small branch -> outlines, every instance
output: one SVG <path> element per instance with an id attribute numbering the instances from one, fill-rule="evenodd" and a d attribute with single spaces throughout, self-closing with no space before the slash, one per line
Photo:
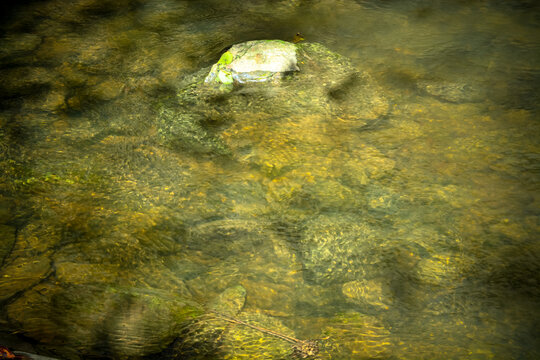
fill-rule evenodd
<path id="1" fill-rule="evenodd" d="M 317 355 L 319 351 L 319 347 L 316 340 L 302 340 L 264 328 L 250 324 L 241 320 L 225 315 L 215 311 L 212 311 L 218 318 L 224 321 L 249 327 L 256 330 L 279 338 L 293 344 L 293 356 L 304 359 L 313 356 Z"/>
<path id="2" fill-rule="evenodd" d="M 280 338 L 289 342 L 294 343 L 292 344 L 302 343 L 303 341 L 271 330 L 253 325 L 243 321 L 229 317 L 223 314 L 213 311 L 221 319 L 233 323 L 240 324 L 252 328 L 261 332 L 269 334 Z"/>

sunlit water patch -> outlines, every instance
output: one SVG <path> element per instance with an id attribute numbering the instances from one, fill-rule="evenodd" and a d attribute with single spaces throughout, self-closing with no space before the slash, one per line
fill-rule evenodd
<path id="1" fill-rule="evenodd" d="M 538 325 L 540 256 L 538 241 L 538 44 L 539 9 L 530 2 L 316 1 L 55 1 L 32 2 L 12 10 L 3 25 L 0 46 L 1 148 L 0 245 L 0 346 L 67 359 L 97 357 L 114 358 L 265 359 L 300 358 L 345 359 L 536 359 L 540 354 L 535 331 Z M 225 91 L 209 89 L 203 82 L 211 67 L 232 44 L 258 39 L 292 40 L 298 32 L 306 39 L 296 45 L 299 70 L 273 82 L 231 86 Z"/>

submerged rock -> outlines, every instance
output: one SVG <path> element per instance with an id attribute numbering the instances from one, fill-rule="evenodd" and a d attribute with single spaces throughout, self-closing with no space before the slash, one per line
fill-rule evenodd
<path id="1" fill-rule="evenodd" d="M 37 258 L 31 257 L 18 257 L 8 261 L 3 265 L 0 274 L 0 301 L 5 300 L 30 287 L 38 283 L 48 276 L 51 272 L 51 261 L 45 256 Z"/>
<path id="2" fill-rule="evenodd" d="M 241 311 L 245 303 L 246 295 L 246 290 L 242 285 L 238 285 L 227 289 L 211 302 L 210 307 L 212 310 L 221 313 L 234 315 Z"/>
<path id="3" fill-rule="evenodd" d="M 236 45 L 222 55 L 221 59 L 211 69 L 205 68 L 193 74 L 185 76 L 178 84 L 178 98 L 181 105 L 191 106 L 193 111 L 212 108 L 223 115 L 229 109 L 228 116 L 235 112 L 256 111 L 277 115 L 284 113 L 331 113 L 338 110 L 341 116 L 351 116 L 359 118 L 373 118 L 387 113 L 388 103 L 380 88 L 368 74 L 356 68 L 350 60 L 317 43 L 305 43 L 295 44 L 274 40 L 250 42 Z M 240 55 L 237 46 L 242 49 L 247 46 L 247 54 Z M 222 84 L 232 85 L 224 90 Z M 267 80 L 282 78 L 280 82 Z M 273 48 L 279 43 L 278 50 Z M 287 72 L 292 75 L 283 77 Z"/>
<path id="4" fill-rule="evenodd" d="M 307 279 L 314 284 L 328 285 L 355 280 L 366 275 L 368 261 L 367 258 L 369 251 L 376 241 L 374 230 L 366 224 L 362 224 L 359 219 L 344 216 L 334 215 L 330 216 L 320 215 L 307 221 L 300 242 L 301 257 Z"/>
<path id="5" fill-rule="evenodd" d="M 185 75 L 177 83 L 177 105 L 169 99 L 158 99 L 157 125 L 162 142 L 174 148 L 201 153 L 235 154 L 235 150 L 225 145 L 223 138 L 235 134 L 227 132 L 233 126 L 248 122 L 255 118 L 278 124 L 287 119 L 295 120 L 309 116 L 318 116 L 323 123 L 343 119 L 347 121 L 349 127 L 360 128 L 371 122 L 380 120 L 389 111 L 389 103 L 381 88 L 369 74 L 356 68 L 350 60 L 317 43 L 304 43 L 296 44 L 274 40 L 249 42 L 236 45 L 222 55 L 220 60 L 211 68 L 204 68 L 194 73 Z M 246 156 L 249 144 L 244 144 L 240 150 Z M 234 138 L 228 145 L 239 144 Z"/>
<path id="6" fill-rule="evenodd" d="M 0 96 L 9 97 L 33 94 L 37 93 L 51 86 L 57 77 L 55 73 L 49 69 L 42 67 L 21 66 L 5 69 L 4 68 L 2 76 L 0 79 Z"/>
<path id="7" fill-rule="evenodd" d="M 456 103 L 480 102 L 485 99 L 480 90 L 472 84 L 458 81 L 456 82 L 430 81 L 425 80 L 417 82 L 418 89 L 433 97 L 447 102 Z"/>
<path id="8" fill-rule="evenodd" d="M 325 333 L 330 337 L 332 345 L 327 347 L 332 351 L 329 353 L 322 353 L 330 358 L 349 359 L 389 359 L 392 352 L 392 345 L 390 329 L 385 326 L 379 319 L 371 316 L 355 312 L 350 312 L 336 316 L 325 330 Z"/>
<path id="9" fill-rule="evenodd" d="M 242 311 L 246 295 L 246 291 L 242 286 L 238 285 L 227 289 L 212 301 L 208 306 L 210 311 L 207 315 L 201 317 L 187 327 L 183 335 L 176 342 L 172 348 L 173 355 L 169 357 L 182 359 L 186 358 L 201 359 L 284 359 L 293 352 L 295 343 L 294 332 L 288 328 L 278 319 L 263 314 L 246 311 Z"/>
<path id="10" fill-rule="evenodd" d="M 0 63 L 11 62 L 19 56 L 28 54 L 34 50 L 40 45 L 42 41 L 41 37 L 35 34 L 25 33 L 20 34 L 16 34 L 5 36 L 0 40 Z"/>
<path id="11" fill-rule="evenodd" d="M 377 279 L 365 280 L 356 280 L 345 283 L 342 287 L 342 292 L 349 301 L 363 305 L 369 305 L 384 309 L 388 309 L 388 304 L 392 304 L 392 298 L 390 292 L 388 281 L 382 278 Z"/>
<path id="12" fill-rule="evenodd" d="M 159 111 L 158 119 L 159 123 L 158 135 L 163 143 L 172 148 L 192 153 L 201 154 L 206 154 L 210 153 L 217 154 L 228 154 L 228 148 L 200 122 L 204 119 L 196 113 L 190 113 L 181 108 L 176 110 L 165 107 L 162 107 Z"/>
<path id="13" fill-rule="evenodd" d="M 62 358 L 74 358 L 94 356 L 102 356 L 107 353 L 115 358 L 129 358 L 140 357 L 160 351 L 173 341 L 180 331 L 183 324 L 200 313 L 198 305 L 188 300 L 176 297 L 157 289 L 134 289 L 108 288 L 97 286 L 61 286 L 45 283 L 36 286 L 5 307 L 9 321 L 18 324 L 20 332 L 31 338 L 39 339 L 42 344 L 56 349 Z M 105 349 L 101 347 L 104 342 L 108 345 Z M 67 342 L 71 347 L 64 347 Z"/>
<path id="14" fill-rule="evenodd" d="M 246 296 L 246 291 L 242 286 L 238 285 L 226 289 L 213 300 L 209 303 L 208 307 L 210 311 L 207 315 L 200 317 L 185 327 L 183 331 L 171 347 L 172 358 L 184 359 L 185 358 L 203 359 L 210 358 L 223 358 L 223 356 L 218 356 L 221 352 L 220 348 L 221 338 L 228 327 L 229 323 L 219 318 L 218 314 L 225 314 L 228 316 L 236 316 L 242 309 L 244 305 Z"/>
<path id="15" fill-rule="evenodd" d="M 422 259 L 417 266 L 417 273 L 419 280 L 428 285 L 447 287 L 453 287 L 460 283 L 466 273 L 471 265 L 472 261 L 465 256 L 446 254 L 437 254 L 429 258 Z"/>
<path id="16" fill-rule="evenodd" d="M 231 324 L 227 328 L 223 335 L 221 347 L 226 359 L 285 359 L 293 352 L 291 343 L 280 338 L 250 327 L 240 324 Z M 295 336 L 294 332 L 283 324 L 279 319 L 257 313 L 249 312 L 239 314 L 238 319 L 244 322 L 264 329 L 268 329 L 284 335 L 291 337 Z"/>
<path id="17" fill-rule="evenodd" d="M 318 351 L 318 346 L 310 341 L 299 340 L 295 338 L 294 331 L 284 325 L 279 319 L 262 314 L 243 310 L 244 303 L 246 298 L 246 291 L 243 286 L 238 285 L 226 289 L 212 301 L 208 305 L 209 312 L 195 320 L 188 326 L 170 349 L 161 355 L 166 358 L 183 359 L 284 359 L 296 352 L 302 356 L 292 358 L 306 358 L 305 354 L 311 351 Z M 305 346 L 315 346 L 315 348 L 305 348 Z"/>

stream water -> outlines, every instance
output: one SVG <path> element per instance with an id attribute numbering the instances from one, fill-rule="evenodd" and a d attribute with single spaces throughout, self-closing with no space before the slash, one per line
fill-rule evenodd
<path id="1" fill-rule="evenodd" d="M 290 345 L 263 333 L 237 333 L 230 322 L 228 335 L 188 341 L 182 314 L 204 312 L 227 289 L 242 289 L 245 303 L 236 316 L 296 339 L 320 339 L 320 359 L 540 359 L 539 122 L 540 8 L 531 1 L 409 1 L 313 0 L 45 0 L 19 4 L 4 14 L 0 39 L 0 345 L 61 358 L 286 359 Z M 225 98 L 189 102 L 184 97 L 187 79 L 215 63 L 223 51 L 235 43 L 257 39 L 291 40 L 299 32 L 304 37 L 303 43 L 318 43 L 349 60 L 362 81 L 369 79 L 369 106 L 359 106 L 357 96 L 368 83 L 346 80 L 310 99 L 313 89 L 297 90 L 276 107 L 279 85 L 269 83 L 263 92 L 234 91 Z"/>

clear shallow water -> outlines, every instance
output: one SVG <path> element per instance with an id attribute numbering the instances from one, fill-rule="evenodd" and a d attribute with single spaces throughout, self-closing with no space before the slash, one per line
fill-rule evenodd
<path id="1" fill-rule="evenodd" d="M 118 358 L 159 352 L 161 346 L 186 332 L 173 330 L 144 342 L 149 327 L 156 334 L 174 322 L 174 316 L 147 310 L 155 306 L 177 313 L 178 300 L 206 307 L 224 290 L 241 284 L 246 290 L 246 302 L 240 316 L 302 339 L 324 338 L 321 358 L 458 359 L 533 359 L 539 356 L 537 339 L 539 295 L 538 194 L 538 8 L 524 2 L 486 2 L 460 3 L 328 1 L 75 2 L 45 1 L 18 8 L 4 24 L 0 55 L 2 65 L 1 162 L 2 261 L 0 291 L 4 342 L 17 343 L 11 334 L 23 334 L 36 351 L 71 359 L 91 355 Z M 326 112 L 316 107 L 265 108 L 269 94 L 238 92 L 222 103 L 186 107 L 176 99 L 187 76 L 214 63 L 229 45 L 251 39 L 290 39 L 296 32 L 350 59 L 358 71 L 372 78 L 380 106 L 358 121 L 346 82 L 333 95 L 343 113 Z M 256 340 L 231 333 L 221 345 L 220 358 L 278 358 L 286 351 L 260 334 Z M 163 109 L 177 111 L 184 106 L 189 114 L 204 114 L 204 119 L 176 144 L 161 141 Z M 187 353 L 196 359 L 198 342 Z M 204 132 L 203 143 L 192 140 Z"/>

